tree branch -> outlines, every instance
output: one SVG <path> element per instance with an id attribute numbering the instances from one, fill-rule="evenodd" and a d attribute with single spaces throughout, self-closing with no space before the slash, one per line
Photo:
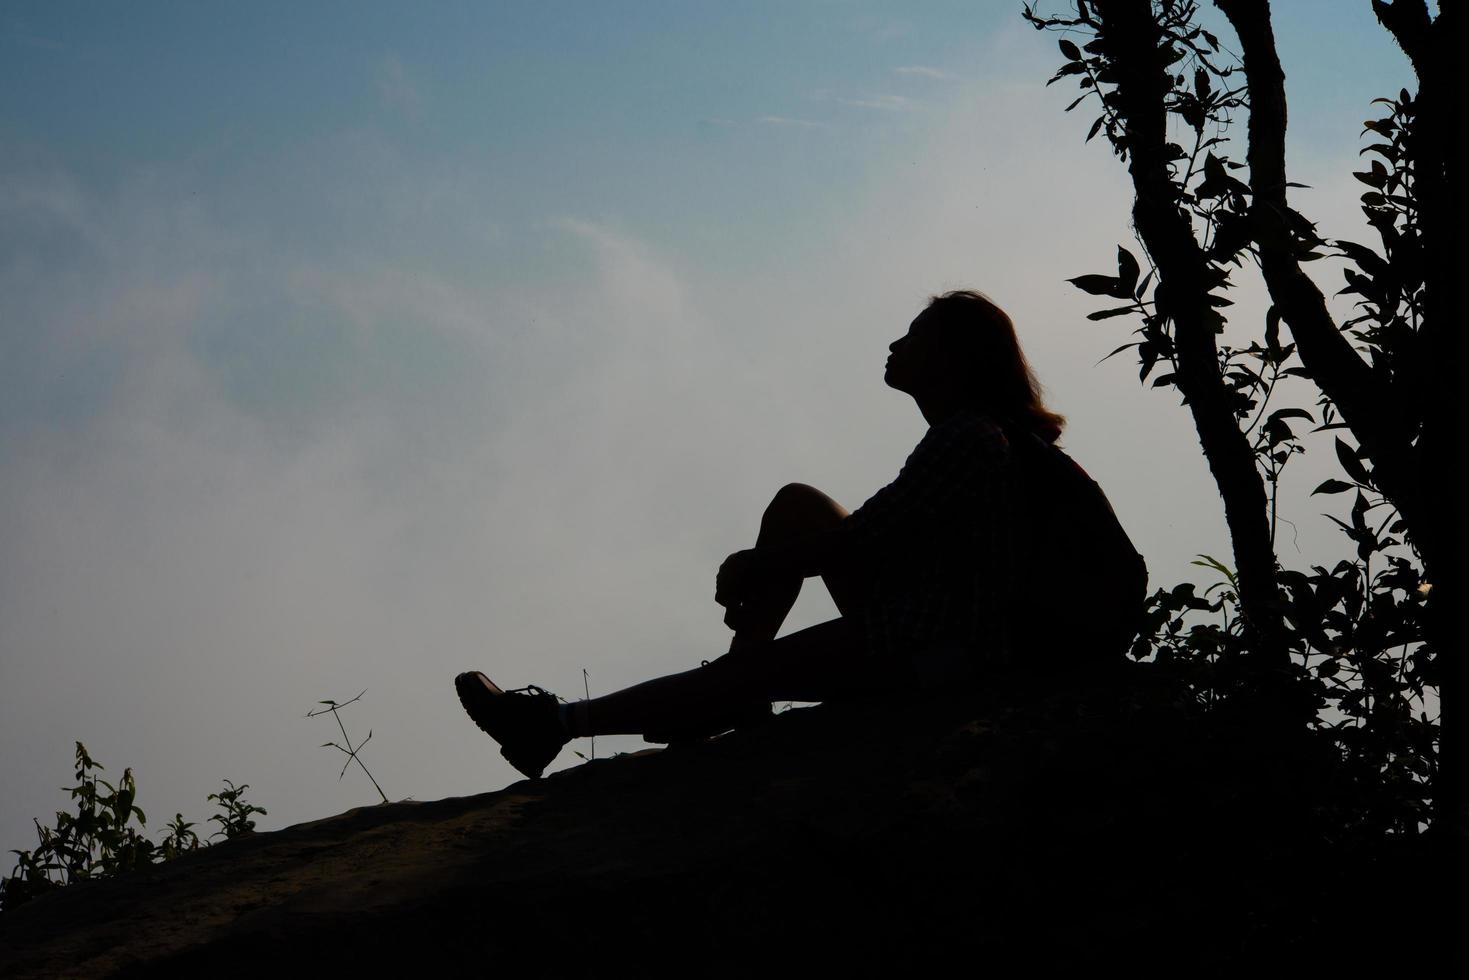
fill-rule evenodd
<path id="1" fill-rule="evenodd" d="M 1429 57 L 1431 22 L 1426 0 L 1372 0 L 1372 8 L 1379 21 L 1394 37 L 1415 68 L 1415 73 L 1422 77 L 1426 69 Z"/>
<path id="2" fill-rule="evenodd" d="M 1285 136 L 1288 117 L 1284 80 L 1271 25 L 1269 0 L 1215 0 L 1239 36 L 1250 97 L 1247 156 L 1252 193 L 1251 232 L 1259 252 L 1262 273 L 1274 303 L 1297 342 L 1302 362 L 1318 385 L 1335 404 L 1375 466 L 1374 480 L 1411 524 L 1421 509 L 1410 444 L 1415 434 L 1402 407 L 1393 402 L 1368 365 L 1335 324 L 1320 290 L 1300 266 L 1286 195 Z"/>

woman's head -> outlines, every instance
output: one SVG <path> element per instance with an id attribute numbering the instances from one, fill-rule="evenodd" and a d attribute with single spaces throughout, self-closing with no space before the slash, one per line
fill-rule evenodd
<path id="1" fill-rule="evenodd" d="M 1029 427 L 1050 442 L 1058 438 L 1065 422 L 1064 417 L 1046 408 L 1040 395 L 1042 390 L 1019 345 L 1012 321 L 997 305 L 978 292 L 963 290 L 936 296 L 911 324 L 908 334 L 891 345 L 886 381 L 893 387 L 922 399 L 936 397 L 974 407 Z"/>

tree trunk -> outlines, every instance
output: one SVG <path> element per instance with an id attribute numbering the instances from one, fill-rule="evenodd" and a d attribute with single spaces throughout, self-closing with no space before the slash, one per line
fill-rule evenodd
<path id="1" fill-rule="evenodd" d="M 1240 38 L 1249 93 L 1248 158 L 1253 202 L 1250 217 L 1262 272 L 1274 305 L 1291 331 L 1304 365 L 1341 414 L 1374 466 L 1373 480 L 1411 525 L 1420 516 L 1421 504 L 1416 466 L 1412 458 L 1412 417 L 1372 375 L 1371 368 L 1335 324 L 1320 289 L 1301 268 L 1288 215 L 1285 156 L 1287 113 L 1284 79 L 1273 36 L 1268 0 L 1216 0 Z"/>
<path id="2" fill-rule="evenodd" d="M 1161 312 L 1173 319 L 1177 382 L 1192 412 L 1199 440 L 1223 500 L 1240 584 L 1240 599 L 1250 649 L 1264 665 L 1276 666 L 1288 663 L 1279 604 L 1275 554 L 1270 542 L 1266 492 L 1251 447 L 1234 416 L 1230 393 L 1220 372 L 1215 334 L 1224 321 L 1211 302 L 1210 291 L 1224 279 L 1210 264 L 1177 197 L 1178 191 L 1168 169 L 1166 98 L 1171 90 L 1167 52 L 1149 0 L 1108 0 L 1094 5 L 1101 22 L 1099 37 L 1117 73 L 1116 108 L 1125 121 L 1129 168 L 1136 195 L 1133 216 L 1136 229 L 1157 267 L 1158 285 L 1155 297 Z"/>
<path id="3" fill-rule="evenodd" d="M 1453 224 L 1463 208 L 1462 169 L 1455 138 L 1462 122 L 1455 87 L 1463 33 L 1469 21 L 1462 3 L 1441 3 L 1439 16 L 1431 22 L 1424 0 L 1375 1 L 1374 10 L 1411 59 L 1419 81 L 1415 121 L 1407 149 L 1413 164 L 1424 258 L 1424 312 L 1418 335 L 1423 423 L 1415 454 L 1423 499 L 1422 527 L 1415 535 L 1431 586 L 1425 628 L 1437 658 L 1440 684 L 1440 761 L 1434 796 L 1440 828 L 1469 837 L 1469 733 L 1463 703 L 1469 678 L 1469 636 L 1464 607 L 1469 595 L 1463 560 L 1469 549 L 1462 483 L 1457 471 L 1469 420 L 1464 397 L 1469 388 L 1469 336 L 1454 304 L 1456 280 L 1469 265 L 1464 236 Z"/>
<path id="4" fill-rule="evenodd" d="M 1469 547 L 1456 470 L 1465 429 L 1466 333 L 1448 305 L 1456 271 L 1466 268 L 1463 242 L 1450 223 L 1462 207 L 1453 139 L 1457 118 L 1452 101 L 1453 40 L 1462 35 L 1464 8 L 1452 5 L 1433 22 L 1423 0 L 1373 1 L 1374 10 L 1411 59 L 1420 82 L 1414 127 L 1409 147 L 1419 208 L 1418 227 L 1424 254 L 1424 311 L 1417 340 L 1414 377 L 1399 385 L 1415 403 L 1405 404 L 1379 380 L 1332 320 L 1321 291 L 1300 268 L 1288 219 L 1284 152 L 1287 115 L 1284 79 L 1271 27 L 1269 0 L 1215 0 L 1240 39 L 1250 98 L 1248 157 L 1253 198 L 1252 231 L 1271 298 L 1291 330 L 1303 362 L 1317 384 L 1336 405 L 1373 466 L 1373 481 L 1404 519 L 1431 586 L 1424 628 L 1439 665 L 1441 759 L 1433 793 L 1441 826 L 1464 825 L 1469 734 L 1461 716 L 1469 642 L 1462 613 L 1466 584 L 1461 557 Z"/>

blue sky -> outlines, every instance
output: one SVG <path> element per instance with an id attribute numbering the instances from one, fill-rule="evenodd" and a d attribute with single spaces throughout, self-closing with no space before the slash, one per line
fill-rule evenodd
<path id="1" fill-rule="evenodd" d="M 1017 3 L 136 4 L 9 3 L 0 9 L 0 776 L 0 849 L 29 844 L 29 818 L 55 809 L 75 738 L 111 767 L 135 766 L 146 805 L 198 815 L 221 776 L 251 783 L 275 826 L 371 801 L 365 786 L 336 780 L 322 729 L 301 717 L 316 699 L 370 692 L 357 711 L 388 794 L 423 799 L 495 789 L 514 775 L 459 713 L 448 680 L 467 667 L 575 695 L 585 666 L 595 694 L 718 654 L 723 638 L 711 592 L 717 562 L 749 541 L 765 501 L 785 481 L 813 482 L 853 506 L 892 477 L 923 428 L 911 405 L 879 384 L 885 348 L 933 291 L 985 288 L 1010 309 L 1056 405 L 1073 418 L 1066 445 L 1105 486 L 1161 585 L 1189 576 L 1195 552 L 1227 553 L 1214 491 L 1174 397 L 1140 389 L 1125 359 L 1095 365 L 1128 328 L 1084 320 L 1093 303 L 1063 279 L 1107 268 L 1127 232 L 1127 179 L 1103 145 L 1081 143 L 1089 117 L 1061 113 L 1073 91 L 1043 84 L 1059 60 L 1054 39 L 1023 24 Z M 1277 28 L 1291 96 L 1291 176 L 1314 186 L 1294 199 L 1331 236 L 1360 236 L 1351 168 L 1371 99 L 1411 83 L 1406 64 L 1360 2 L 1278 3 Z M 1322 479 L 1328 452 L 1290 476 L 1301 560 L 1319 561 L 1341 548 L 1302 491 Z M 798 606 L 797 625 L 831 614 L 824 595 Z M 1264 306 L 1247 286 L 1236 309 L 1245 326 Z M 637 739 L 606 739 L 598 751 L 636 749 Z"/>

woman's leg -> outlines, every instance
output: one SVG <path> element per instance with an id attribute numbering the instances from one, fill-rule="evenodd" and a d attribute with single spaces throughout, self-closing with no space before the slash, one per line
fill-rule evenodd
<path id="1" fill-rule="evenodd" d="M 832 530 L 847 516 L 848 511 L 820 490 L 807 485 L 794 483 L 781 487 L 763 513 L 756 546 L 777 544 Z M 803 584 L 799 576 L 770 580 L 755 596 L 738 608 L 727 610 L 724 621 L 736 630 L 731 652 L 773 641 L 795 601 Z M 848 618 L 855 617 L 860 600 L 860 584 L 852 570 L 834 569 L 823 576 L 823 581 L 842 615 Z"/>
<path id="2" fill-rule="evenodd" d="M 696 727 L 702 720 L 756 701 L 819 701 L 881 693 L 887 687 L 871 672 L 853 667 L 862 663 L 866 653 L 863 633 L 852 621 L 842 617 L 777 639 L 761 642 L 747 641 L 738 656 L 724 656 L 703 667 L 654 679 L 577 705 L 584 729 L 574 735 L 637 734 L 650 731 Z"/>
<path id="3" fill-rule="evenodd" d="M 725 622 L 736 630 L 729 654 L 693 670 L 658 678 L 574 706 L 575 735 L 663 732 L 700 732 L 710 721 L 773 700 L 814 701 L 872 693 L 880 689 L 865 671 L 852 669 L 866 654 L 864 637 L 856 625 L 861 596 L 861 578 L 854 570 L 832 569 L 822 579 L 843 617 L 778 639 L 774 639 L 799 594 L 803 581 L 797 576 L 770 581 L 739 608 L 727 610 Z M 834 529 L 849 512 L 825 493 L 802 483 L 782 486 L 763 513 L 756 546 L 770 545 Z"/>

